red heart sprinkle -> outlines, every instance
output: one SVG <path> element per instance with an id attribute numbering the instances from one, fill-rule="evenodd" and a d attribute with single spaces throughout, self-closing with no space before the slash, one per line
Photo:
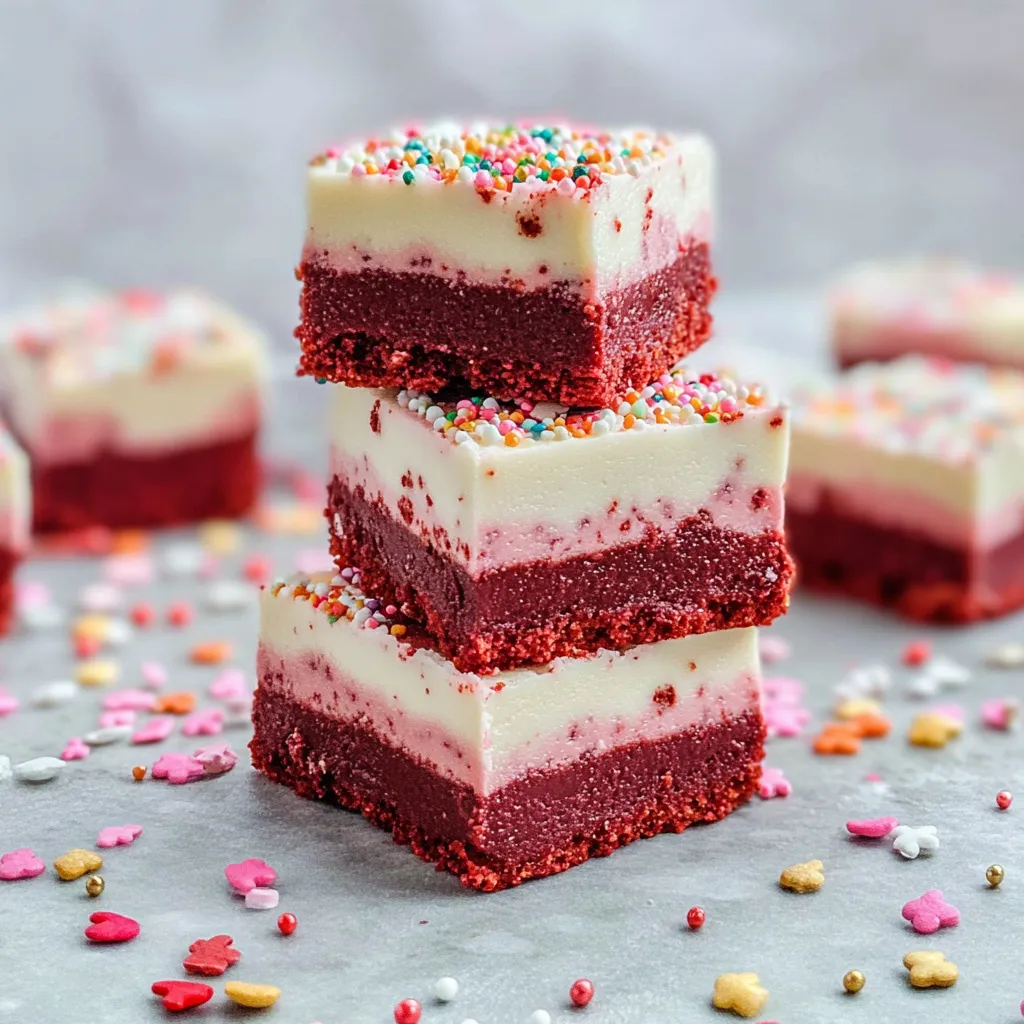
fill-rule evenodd
<path id="1" fill-rule="evenodd" d="M 162 1002 L 164 1008 L 170 1011 L 179 1011 L 195 1007 L 203 1004 L 211 999 L 215 991 L 211 986 L 201 983 L 188 981 L 170 980 L 164 980 L 153 983 L 152 988 L 153 993 L 163 997 Z"/>
<path id="2" fill-rule="evenodd" d="M 137 937 L 140 932 L 140 924 L 132 918 L 111 912 L 100 911 L 93 913 L 90 917 L 91 925 L 85 929 L 85 936 L 93 942 L 110 943 L 129 941 Z"/>

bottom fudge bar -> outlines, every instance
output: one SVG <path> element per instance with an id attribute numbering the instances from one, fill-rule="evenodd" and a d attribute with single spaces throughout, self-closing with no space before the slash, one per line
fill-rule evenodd
<path id="1" fill-rule="evenodd" d="M 326 799 L 361 813 L 423 858 L 458 876 L 465 885 L 490 892 L 556 873 L 637 839 L 720 819 L 751 797 L 760 776 L 764 737 L 755 628 L 722 631 L 484 676 L 460 672 L 410 629 L 388 617 L 394 610 L 366 597 L 358 587 L 359 573 L 346 570 L 342 577 L 275 584 L 263 592 L 252 754 L 255 767 L 307 797 Z"/>
<path id="2" fill-rule="evenodd" d="M 889 264 L 875 263 L 856 266 L 834 286 L 830 299 L 833 349 L 840 365 L 847 366 L 866 361 L 885 361 L 913 353 L 950 358 L 961 362 L 981 362 L 1024 369 L 1024 283 L 1005 273 L 985 270 L 952 260 L 932 259 Z"/>
<path id="3" fill-rule="evenodd" d="M 14 607 L 14 572 L 28 545 L 30 518 L 29 474 L 27 461 L 0 422 L 0 637 L 9 629 Z"/>
<path id="4" fill-rule="evenodd" d="M 786 520 L 787 541 L 797 562 L 800 583 L 891 607 L 916 620 L 962 622 L 999 616 L 1024 605 L 1024 374 L 913 356 L 887 364 L 862 364 L 836 381 L 795 397 Z"/>

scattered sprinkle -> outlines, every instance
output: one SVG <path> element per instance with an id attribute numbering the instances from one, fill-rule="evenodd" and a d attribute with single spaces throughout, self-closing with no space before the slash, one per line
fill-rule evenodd
<path id="1" fill-rule="evenodd" d="M 946 959 L 944 954 L 938 951 L 928 950 L 909 952 L 903 957 L 903 964 L 910 971 L 909 978 L 910 983 L 914 988 L 951 987 L 958 979 L 958 967 Z"/>
<path id="2" fill-rule="evenodd" d="M 220 976 L 241 958 L 241 952 L 233 947 L 233 939 L 230 935 L 220 934 L 208 939 L 198 939 L 189 945 L 189 955 L 182 961 L 185 972 L 207 976 Z"/>
<path id="3" fill-rule="evenodd" d="M 193 757 L 202 764 L 207 775 L 218 775 L 228 772 L 237 764 L 238 756 L 227 743 L 216 743 L 195 749 Z"/>
<path id="4" fill-rule="evenodd" d="M 706 912 L 701 906 L 694 906 L 689 909 L 686 916 L 687 925 L 691 930 L 696 931 L 701 929 L 706 922 Z"/>
<path id="5" fill-rule="evenodd" d="M 395 1007 L 393 1013 L 395 1024 L 419 1024 L 422 1013 L 422 1009 L 421 1005 L 417 1000 L 409 998 L 401 1000 Z"/>
<path id="6" fill-rule="evenodd" d="M 142 826 L 131 824 L 119 826 L 109 826 L 102 829 L 97 837 L 96 845 L 101 848 L 108 848 L 131 845 L 142 833 Z"/>
<path id="7" fill-rule="evenodd" d="M 91 898 L 97 898 L 104 892 L 105 886 L 105 882 L 101 875 L 91 875 L 86 879 L 85 888 L 87 895 Z"/>
<path id="8" fill-rule="evenodd" d="M 279 903 L 279 893 L 276 889 L 256 886 L 245 892 L 245 906 L 250 909 L 259 910 L 267 910 L 276 908 Z"/>
<path id="9" fill-rule="evenodd" d="M 90 747 L 97 746 L 104 746 L 114 744 L 130 737 L 133 731 L 132 726 L 128 725 L 113 725 L 101 727 L 88 733 L 83 738 Z"/>
<path id="10" fill-rule="evenodd" d="M 822 860 L 812 860 L 807 862 L 794 864 L 784 869 L 779 877 L 779 885 L 786 890 L 802 894 L 816 891 L 821 888 L 825 879 Z"/>
<path id="11" fill-rule="evenodd" d="M 793 787 L 780 768 L 765 766 L 762 771 L 762 775 L 759 783 L 758 794 L 760 798 L 765 800 L 777 797 L 785 797 L 791 794 Z"/>
<path id="12" fill-rule="evenodd" d="M 716 1008 L 732 1012 L 740 1016 L 749 1018 L 757 1015 L 768 999 L 769 991 L 760 985 L 758 974 L 751 972 L 723 974 L 717 977 L 714 984 L 713 1004 Z"/>
<path id="13" fill-rule="evenodd" d="M 65 760 L 49 756 L 41 756 L 16 764 L 13 769 L 13 777 L 20 782 L 42 783 L 50 781 L 58 776 L 65 767 Z"/>
<path id="14" fill-rule="evenodd" d="M 162 997 L 161 1001 L 164 1008 L 171 1012 L 178 1012 L 199 1006 L 209 1001 L 214 996 L 214 989 L 208 985 L 195 982 L 176 980 L 161 980 L 153 983 L 151 989 L 154 994 Z"/>
<path id="15" fill-rule="evenodd" d="M 434 994 L 436 999 L 443 1003 L 448 1003 L 455 999 L 459 990 L 459 985 L 457 980 L 453 977 L 445 976 L 436 981 L 434 987 Z"/>
<path id="16" fill-rule="evenodd" d="M 898 825 L 890 834 L 893 839 L 893 849 L 906 859 L 915 859 L 923 852 L 932 852 L 938 849 L 940 845 L 936 826 L 920 826 Z"/>
<path id="17" fill-rule="evenodd" d="M 174 753 L 166 753 L 161 755 L 152 767 L 151 772 L 154 779 L 165 779 L 171 784 L 185 784 L 202 777 L 205 773 L 205 769 L 202 763 L 189 755 Z"/>
<path id="18" fill-rule="evenodd" d="M 140 934 L 140 925 L 135 919 L 119 914 L 106 911 L 99 911 L 90 915 L 91 925 L 85 929 L 85 935 L 90 941 L 98 943 L 119 943 L 133 940 Z"/>
<path id="19" fill-rule="evenodd" d="M 573 1006 L 581 1008 L 586 1006 L 592 1001 L 594 994 L 594 987 L 592 982 L 584 978 L 576 980 L 570 988 L 569 995 L 570 1000 Z"/>
<path id="20" fill-rule="evenodd" d="M 951 927 L 959 924 L 960 916 L 958 909 L 945 901 L 941 890 L 932 889 L 917 899 L 907 902 L 902 909 L 902 917 L 910 923 L 914 930 L 922 934 L 931 934 L 944 927 Z"/>
<path id="21" fill-rule="evenodd" d="M 981 706 L 981 721 L 988 728 L 1003 731 L 1008 731 L 1015 727 L 1020 713 L 1020 704 L 1015 698 L 996 698 L 984 701 Z"/>
<path id="22" fill-rule="evenodd" d="M 93 851 L 77 848 L 69 851 L 55 860 L 53 865 L 59 877 L 66 882 L 76 880 L 87 873 L 101 869 L 103 865 L 103 858 Z"/>
<path id="23" fill-rule="evenodd" d="M 865 976 L 860 970 L 850 970 L 843 977 L 843 986 L 846 992 L 850 994 L 857 994 L 863 989 L 865 982 Z"/>
<path id="24" fill-rule="evenodd" d="M 1005 870 L 1000 864 L 992 864 L 986 870 L 985 875 L 988 885 L 993 888 L 997 888 L 1003 881 L 1005 877 Z"/>
<path id="25" fill-rule="evenodd" d="M 29 848 L 22 848 L 0 855 L 0 880 L 7 881 L 23 880 L 36 877 L 45 871 L 45 863 Z"/>
<path id="26" fill-rule="evenodd" d="M 1024 667 L 1024 643 L 1018 642 L 1009 642 L 1001 645 L 990 651 L 986 658 L 986 664 L 991 667 L 1009 669 L 1020 668 Z"/>
<path id="27" fill-rule="evenodd" d="M 870 819 L 862 819 L 850 820 L 846 822 L 846 829 L 852 835 L 868 838 L 884 838 L 891 834 L 899 825 L 898 819 L 890 816 Z"/>
<path id="28" fill-rule="evenodd" d="M 281 994 L 280 989 L 272 985 L 230 981 L 224 985 L 224 994 L 235 1003 L 250 1008 L 267 1008 L 273 1006 Z"/>
<path id="29" fill-rule="evenodd" d="M 999 810 L 1003 811 L 1008 810 L 1012 803 L 1013 798 L 1011 792 L 1007 790 L 1000 790 L 996 796 L 996 804 Z"/>
<path id="30" fill-rule="evenodd" d="M 227 865 L 224 870 L 225 876 L 231 886 L 236 892 L 244 894 L 256 887 L 268 887 L 273 885 L 277 878 L 277 873 L 271 866 L 261 859 L 257 858 L 249 858 L 241 862 Z"/>
<path id="31" fill-rule="evenodd" d="M 91 752 L 91 748 L 79 737 L 72 737 L 67 742 L 61 752 L 60 759 L 64 761 L 83 760 L 87 758 Z"/>
<path id="32" fill-rule="evenodd" d="M 173 733 L 177 721 L 173 716 L 165 715 L 153 717 L 131 735 L 132 744 L 139 745 L 160 742 L 166 739 Z"/>
<path id="33" fill-rule="evenodd" d="M 285 913 L 280 915 L 277 922 L 277 926 L 279 930 L 283 935 L 288 936 L 292 935 L 295 931 L 298 923 L 295 915 L 290 913 Z"/>
<path id="34" fill-rule="evenodd" d="M 80 685 L 88 687 L 97 687 L 112 684 L 118 679 L 120 672 L 119 665 L 115 662 L 103 659 L 91 659 L 80 662 L 76 668 L 76 679 Z"/>
<path id="35" fill-rule="evenodd" d="M 915 716 L 908 733 L 908 740 L 912 745 L 933 748 L 942 748 L 952 739 L 960 735 L 963 730 L 963 723 L 957 719 L 948 715 L 931 712 L 926 712 Z"/>

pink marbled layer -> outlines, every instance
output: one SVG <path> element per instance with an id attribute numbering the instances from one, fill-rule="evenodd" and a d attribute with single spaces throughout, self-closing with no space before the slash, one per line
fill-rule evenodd
<path id="1" fill-rule="evenodd" d="M 152 424 L 147 424 L 146 436 L 138 437 L 133 422 L 112 416 L 87 416 L 55 417 L 47 420 L 33 437 L 23 439 L 34 462 L 51 465 L 87 461 L 104 452 L 156 457 L 182 448 L 214 444 L 246 436 L 258 429 L 262 417 L 263 401 L 259 391 L 254 390 L 239 395 L 213 418 L 200 421 L 190 420 L 187 405 L 182 408 L 180 417 L 153 437 Z"/>
<path id="2" fill-rule="evenodd" d="M 717 527 L 745 534 L 772 532 L 782 529 L 784 506 L 783 489 L 748 480 L 743 469 L 734 470 L 712 493 L 685 498 L 660 497 L 644 508 L 631 503 L 626 496 L 576 522 L 556 522 L 510 518 L 478 523 L 468 554 L 434 513 L 437 504 L 428 487 L 406 489 L 399 496 L 381 482 L 365 458 L 353 459 L 331 450 L 331 471 L 351 490 L 362 486 L 366 500 L 383 508 L 410 531 L 468 567 L 473 574 L 543 559 L 557 561 L 636 542 L 652 532 L 674 534 L 681 524 L 701 512 L 707 513 Z"/>
<path id="3" fill-rule="evenodd" d="M 681 236 L 677 220 L 662 214 L 653 214 L 641 237 L 639 258 L 610 277 L 606 274 L 599 279 L 595 270 L 586 271 L 571 279 L 551 272 L 542 256 L 529 271 L 512 271 L 498 263 L 479 266 L 458 264 L 453 258 L 423 243 L 395 250 L 370 250 L 355 244 L 326 247 L 307 242 L 302 253 L 302 263 L 325 266 L 339 273 L 357 273 L 370 270 L 391 273 L 424 273 L 457 283 L 502 286 L 520 290 L 532 291 L 557 285 L 577 289 L 583 297 L 595 299 L 602 294 L 622 289 L 672 264 L 679 256 L 680 248 L 710 241 L 713 220 L 709 211 L 698 214 L 690 230 Z M 615 219 L 610 211 L 607 216 L 610 222 Z"/>
<path id="4" fill-rule="evenodd" d="M 953 548 L 992 549 L 1024 532 L 1024 495 L 993 513 L 971 516 L 933 499 L 912 488 L 880 487 L 877 482 L 868 480 L 847 483 L 840 487 L 804 473 L 790 474 L 785 489 L 787 502 L 791 508 L 805 514 L 814 513 L 819 507 L 826 491 L 831 505 L 843 514 L 870 524 L 917 535 Z"/>
<path id="5" fill-rule="evenodd" d="M 591 753 L 637 742 L 652 741 L 716 721 L 726 722 L 760 705 L 759 681 L 746 673 L 726 684 L 705 684 L 685 693 L 686 680 L 680 680 L 680 695 L 672 705 L 657 700 L 653 690 L 643 712 L 601 720 L 587 714 L 586 693 L 581 694 L 571 717 L 553 717 L 540 694 L 532 709 L 539 728 L 530 740 L 510 750 L 496 751 L 488 721 L 499 715 L 504 686 L 499 679 L 485 679 L 453 670 L 448 685 L 458 690 L 461 699 L 484 705 L 485 712 L 467 708 L 464 717 L 479 715 L 484 723 L 474 744 L 458 736 L 437 718 L 415 715 L 401 708 L 400 691 L 416 683 L 414 663 L 408 662 L 402 671 L 410 673 L 410 680 L 402 680 L 399 672 L 393 679 L 365 683 L 317 652 L 281 653 L 263 641 L 257 651 L 257 676 L 261 686 L 279 672 L 284 684 L 272 688 L 320 713 L 345 721 L 358 719 L 359 725 L 370 729 L 388 744 L 481 793 L 491 792 L 530 770 L 567 763 Z M 596 656 L 595 667 L 600 670 L 603 656 Z"/>

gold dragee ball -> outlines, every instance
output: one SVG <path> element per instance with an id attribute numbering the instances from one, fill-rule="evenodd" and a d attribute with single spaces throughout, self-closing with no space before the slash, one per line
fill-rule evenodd
<path id="1" fill-rule="evenodd" d="M 988 883 L 992 888 L 997 887 L 1001 884 L 1005 877 L 1005 872 L 1003 867 L 998 864 L 993 864 L 986 869 L 985 876 Z"/>
<path id="2" fill-rule="evenodd" d="M 860 992 L 865 983 L 865 976 L 860 970 L 851 970 L 846 973 L 843 978 L 843 985 L 846 992 L 853 994 Z"/>
<path id="3" fill-rule="evenodd" d="M 105 885 L 104 879 L 98 875 L 91 875 L 86 881 L 85 886 L 88 896 L 95 898 L 99 896 L 104 891 Z"/>

